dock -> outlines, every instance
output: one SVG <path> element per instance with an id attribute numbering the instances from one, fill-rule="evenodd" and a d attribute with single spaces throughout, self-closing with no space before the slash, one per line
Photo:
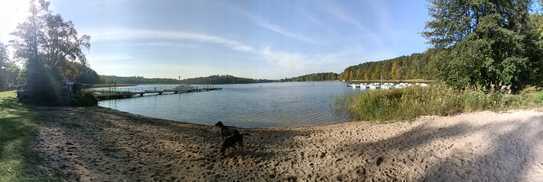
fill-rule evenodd
<path id="1" fill-rule="evenodd" d="M 413 79 L 411 80 L 343 80 L 343 82 L 352 83 L 358 83 L 356 84 L 365 83 L 367 84 L 372 83 L 409 83 L 414 84 L 419 83 L 424 83 L 429 84 L 435 82 L 434 80 L 427 80 Z"/>
<path id="2" fill-rule="evenodd" d="M 149 90 L 123 89 L 98 90 L 89 91 L 99 101 L 103 100 L 124 99 L 128 98 L 148 96 L 167 95 L 187 93 L 200 92 L 206 92 L 211 91 L 222 90 L 222 88 L 214 88 L 216 87 L 208 88 L 201 88 L 185 86 L 179 86 L 172 89 L 168 89 L 154 88 Z"/>

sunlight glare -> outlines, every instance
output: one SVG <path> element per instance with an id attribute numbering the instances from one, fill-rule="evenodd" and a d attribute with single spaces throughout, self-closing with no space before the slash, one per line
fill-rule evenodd
<path id="1" fill-rule="evenodd" d="M 4 42 L 4 43 L 8 41 L 10 37 L 10 33 L 14 32 L 15 29 L 18 23 L 22 22 L 28 14 L 28 12 L 30 1 L 28 0 L 0 0 L 0 42 Z"/>

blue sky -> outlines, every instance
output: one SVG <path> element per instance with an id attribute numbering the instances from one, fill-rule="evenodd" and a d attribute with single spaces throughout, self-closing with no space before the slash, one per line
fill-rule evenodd
<path id="1" fill-rule="evenodd" d="M 298 0 L 294 1 L 259 1 L 241 0 L 237 1 L 197 0 L 52 0 L 52 9 L 67 19 L 72 20 L 80 32 L 91 36 L 91 48 L 87 53 L 90 66 L 100 74 L 128 76 L 163 77 L 168 78 L 206 76 L 214 74 L 229 74 L 245 77 L 275 79 L 316 72 L 339 72 L 351 65 L 424 51 L 429 46 L 420 34 L 428 17 L 426 0 L 410 1 L 401 0 L 355 1 Z"/>

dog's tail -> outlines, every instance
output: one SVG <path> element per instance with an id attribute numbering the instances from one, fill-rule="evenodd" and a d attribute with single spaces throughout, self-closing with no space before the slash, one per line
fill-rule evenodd
<path id="1" fill-rule="evenodd" d="M 251 136 L 251 134 L 247 133 L 243 133 L 240 135 Z"/>

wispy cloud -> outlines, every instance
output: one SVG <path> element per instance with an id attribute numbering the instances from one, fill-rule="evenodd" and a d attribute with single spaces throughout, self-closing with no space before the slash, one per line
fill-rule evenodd
<path id="1" fill-rule="evenodd" d="M 349 14 L 343 9 L 337 5 L 329 5 L 325 10 L 330 14 L 335 17 L 339 20 L 343 22 L 351 25 L 362 31 L 367 32 L 368 30 L 356 19 Z"/>
<path id="2" fill-rule="evenodd" d="M 269 47 L 266 47 L 260 51 L 260 55 L 261 53 L 265 58 L 269 62 L 290 70 L 296 70 L 303 69 L 306 62 L 306 56 L 302 55 L 303 54 L 292 53 L 283 51 L 279 51 L 273 50 Z"/>
<path id="3" fill-rule="evenodd" d="M 373 1 L 367 5 L 370 6 L 373 13 L 376 17 L 380 30 L 387 31 L 393 30 L 390 26 L 391 23 L 390 10 L 388 7 L 390 7 L 389 2 L 383 1 Z"/>
<path id="4" fill-rule="evenodd" d="M 193 41 L 214 44 L 220 45 L 234 50 L 241 51 L 249 52 L 254 50 L 254 48 L 248 45 L 241 42 L 217 36 L 194 32 L 174 31 L 150 30 L 134 30 L 115 29 L 111 30 L 99 31 L 102 32 L 108 32 L 106 33 L 90 33 L 93 41 L 124 41 L 145 40 L 149 40 L 152 42 L 161 41 Z"/>
<path id="5" fill-rule="evenodd" d="M 93 69 L 97 69 L 101 71 L 101 74 L 111 74 L 108 72 L 103 72 L 103 71 L 111 69 L 111 65 L 128 64 L 128 65 L 133 64 L 133 63 L 135 59 L 134 57 L 128 54 L 100 54 L 98 55 L 90 53 L 87 57 L 88 63 Z"/>
<path id="6" fill-rule="evenodd" d="M 219 36 L 196 32 L 171 31 L 153 30 L 142 30 L 132 29 L 128 30 L 120 29 L 111 29 L 113 30 L 101 31 L 98 32 L 108 32 L 106 33 L 91 33 L 92 41 L 109 41 L 113 42 L 126 41 L 145 41 L 142 43 L 138 43 L 145 45 L 152 46 L 157 44 L 157 42 L 163 41 L 167 44 L 159 44 L 162 45 L 167 45 L 172 42 L 179 41 L 183 44 L 183 41 L 192 41 L 216 45 L 220 45 L 229 49 L 237 51 L 249 53 L 262 56 L 266 60 L 285 68 L 298 69 L 305 57 L 300 55 L 283 51 L 273 51 L 270 47 L 260 48 L 256 48 L 243 42 L 222 37 Z"/>
<path id="7" fill-rule="evenodd" d="M 358 20 L 354 17 L 339 4 L 332 2 L 331 1 L 329 5 L 328 3 L 325 7 L 323 7 L 325 12 L 331 15 L 341 22 L 348 24 L 354 27 L 363 33 L 365 37 L 371 41 L 378 46 L 384 46 L 383 42 L 379 36 L 374 32 L 367 28 Z"/>
<path id="8" fill-rule="evenodd" d="M 275 50 L 269 47 L 266 47 L 260 51 L 261 53 L 267 61 L 280 67 L 283 71 L 284 76 L 292 76 L 314 72 L 342 71 L 348 65 L 359 63 L 358 59 L 351 59 L 354 57 L 362 57 L 361 52 L 361 47 L 353 46 L 354 47 L 340 49 L 339 51 L 335 51 L 315 54 L 292 52 L 277 50 Z"/>
<path id="9" fill-rule="evenodd" d="M 286 37 L 287 37 L 305 42 L 314 44 L 318 44 L 318 42 L 312 39 L 302 35 L 293 33 L 286 30 L 282 27 L 278 25 L 274 24 L 264 21 L 258 21 L 257 24 L 259 26 L 269 30 L 280 34 Z"/>
<path id="10" fill-rule="evenodd" d="M 135 41 L 144 46 L 150 46 L 161 45 L 159 46 L 175 45 L 176 40 L 182 44 L 186 41 L 191 41 L 222 46 L 231 50 L 245 53 L 255 55 L 265 61 L 275 66 L 278 70 L 282 70 L 284 76 L 292 76 L 310 71 L 326 71 L 323 69 L 329 69 L 324 65 L 343 63 L 338 68 L 343 66 L 345 62 L 345 55 L 351 55 L 358 51 L 354 49 L 345 50 L 337 52 L 317 54 L 310 54 L 280 50 L 268 46 L 261 48 L 255 47 L 243 42 L 226 38 L 219 36 L 196 32 L 171 31 L 151 30 L 142 30 L 132 29 L 128 30 L 118 29 L 103 31 L 108 33 L 90 33 L 94 41 L 106 41 L 112 43 L 122 41 Z M 97 56 L 91 57 L 91 60 L 112 62 L 116 60 L 119 61 L 125 61 L 134 58 L 130 55 L 111 55 L 107 56 Z M 166 44 L 159 43 L 163 40 Z"/>
<path id="11" fill-rule="evenodd" d="M 135 58 L 131 56 L 126 54 L 113 54 L 111 55 L 91 55 L 88 57 L 90 61 L 91 60 L 95 60 L 104 62 L 113 61 L 129 61 L 134 59 Z"/>
<path id="12" fill-rule="evenodd" d="M 281 26 L 270 22 L 261 17 L 254 15 L 242 10 L 239 10 L 239 12 L 247 17 L 252 21 L 258 26 L 260 27 L 279 34 L 286 37 L 308 43 L 314 44 L 318 44 L 318 41 L 315 40 L 301 34 L 295 33 L 292 32 Z"/>
<path id="13" fill-rule="evenodd" d="M 300 11 L 303 16 L 307 18 L 310 22 L 312 22 L 317 25 L 322 26 L 326 25 L 320 20 L 306 10 L 305 9 L 301 9 Z"/>

